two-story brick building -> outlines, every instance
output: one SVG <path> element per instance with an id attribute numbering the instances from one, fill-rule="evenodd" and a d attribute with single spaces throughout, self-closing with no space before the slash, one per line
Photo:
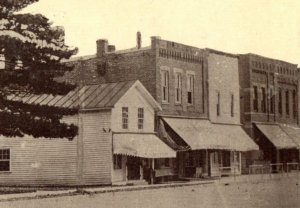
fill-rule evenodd
<path id="1" fill-rule="evenodd" d="M 295 131 L 297 131 L 299 122 L 299 72 L 296 65 L 283 61 L 273 59 L 253 54 L 239 55 L 239 66 L 241 93 L 241 120 L 247 133 L 259 144 L 260 148 L 263 152 L 262 158 L 273 163 L 279 163 L 295 162 L 299 161 L 299 153 L 298 155 L 299 143 Z M 300 136 L 300 131 L 297 132 Z"/>

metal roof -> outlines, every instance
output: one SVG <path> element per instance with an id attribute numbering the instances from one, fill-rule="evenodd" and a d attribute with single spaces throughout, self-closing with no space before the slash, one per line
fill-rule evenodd
<path id="1" fill-rule="evenodd" d="M 43 94 L 39 95 L 26 94 L 9 96 L 8 100 L 16 101 L 20 101 L 26 104 L 35 104 L 51 106 L 65 108 L 70 108 L 91 109 L 108 108 L 113 107 L 116 102 L 126 93 L 128 89 L 132 87 L 137 81 L 128 81 L 126 82 L 110 83 L 95 85 L 86 85 L 81 88 L 77 88 L 65 95 L 55 95 L 57 96 Z"/>

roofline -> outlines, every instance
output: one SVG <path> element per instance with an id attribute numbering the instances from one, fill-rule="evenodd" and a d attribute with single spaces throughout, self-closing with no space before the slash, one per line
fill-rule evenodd
<path id="1" fill-rule="evenodd" d="M 261 55 L 253 53 L 247 53 L 245 54 L 238 54 L 238 56 L 253 56 L 261 58 L 270 60 L 271 61 L 280 62 L 284 64 L 287 64 L 292 65 L 297 67 L 299 65 L 297 64 L 296 64 L 282 60 L 268 57 Z"/>
<path id="2" fill-rule="evenodd" d="M 134 82 L 134 84 L 130 87 L 128 91 L 134 87 L 138 88 L 137 89 L 137 90 L 142 91 L 145 93 L 146 97 L 145 99 L 149 102 L 150 102 L 150 103 L 155 110 L 157 110 L 162 111 L 162 107 L 160 105 L 153 97 L 144 86 L 139 80 L 136 80 L 136 82 Z M 148 96 L 148 100 L 147 98 Z M 141 87 L 138 87 L 139 86 Z"/>
<path id="3" fill-rule="evenodd" d="M 227 56 L 232 58 L 236 58 L 240 57 L 236 54 L 234 54 L 230 53 L 217 50 L 209 48 L 206 48 L 204 49 L 210 53 L 212 53 L 220 55 Z"/>

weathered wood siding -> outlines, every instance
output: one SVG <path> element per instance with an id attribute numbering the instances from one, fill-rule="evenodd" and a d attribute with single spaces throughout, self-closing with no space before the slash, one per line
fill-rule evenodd
<path id="1" fill-rule="evenodd" d="M 110 110 L 106 111 L 102 111 L 85 113 L 81 114 L 82 119 L 83 131 L 83 182 L 85 185 L 106 184 L 110 184 L 111 182 L 112 153 L 112 136 L 110 123 L 111 119 L 111 111 Z"/>
<path id="2" fill-rule="evenodd" d="M 16 137 L 14 138 L 9 138 L 1 136 L 0 139 L 0 149 L 9 148 L 11 157 L 10 162 L 10 172 L 0 172 L 0 185 L 30 185 L 34 186 L 45 185 L 76 185 L 76 161 L 77 137 L 70 141 L 67 139 L 57 139 L 35 138 L 28 136 L 21 138 Z M 63 119 L 67 122 L 76 123 L 77 117 L 70 117 Z"/>

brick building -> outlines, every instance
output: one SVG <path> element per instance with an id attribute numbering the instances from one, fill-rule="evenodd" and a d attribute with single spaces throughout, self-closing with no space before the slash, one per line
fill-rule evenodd
<path id="1" fill-rule="evenodd" d="M 299 161 L 298 148 L 299 150 L 299 138 L 295 137 L 294 131 L 298 131 L 299 117 L 299 71 L 297 65 L 286 62 L 252 54 L 239 55 L 239 68 L 241 92 L 241 119 L 245 130 L 259 145 L 263 153 L 262 159 L 272 162 L 281 162 L 283 163 Z"/>
<path id="2" fill-rule="evenodd" d="M 257 148 L 250 138 L 246 135 L 238 125 L 240 124 L 238 94 L 238 65 L 236 56 L 229 58 L 206 49 L 202 49 L 161 39 L 160 37 L 151 37 L 151 45 L 147 47 L 141 47 L 141 36 L 138 32 L 136 47 L 130 49 L 117 51 L 113 45 L 109 45 L 107 40 L 101 39 L 97 41 L 97 51 L 96 55 L 84 57 L 71 61 L 70 64 L 75 64 L 75 70 L 66 75 L 63 79 L 71 82 L 98 83 L 104 83 L 135 80 L 140 80 L 151 94 L 162 107 L 162 111 L 157 112 L 155 130 L 163 141 L 175 150 L 182 150 L 177 153 L 177 174 L 182 177 L 194 177 L 219 174 L 219 166 L 223 166 L 221 150 L 229 150 L 245 151 Z M 224 101 L 221 108 L 223 116 L 212 116 L 214 107 L 209 110 L 209 106 L 216 106 L 208 101 L 216 102 L 213 98 L 209 99 L 209 90 L 225 90 L 224 86 L 228 77 L 219 74 L 223 69 L 232 74 L 235 80 L 229 90 L 228 99 L 233 99 L 229 91 L 234 92 L 234 117 L 227 115 L 227 100 Z M 211 78 L 217 75 L 224 85 L 211 85 L 213 89 L 209 89 L 208 74 L 211 69 Z M 234 127 L 224 124 L 234 124 Z M 210 60 L 211 67 L 207 66 Z M 166 172 L 165 176 L 172 174 Z M 220 123 L 216 126 L 213 122 Z"/>

